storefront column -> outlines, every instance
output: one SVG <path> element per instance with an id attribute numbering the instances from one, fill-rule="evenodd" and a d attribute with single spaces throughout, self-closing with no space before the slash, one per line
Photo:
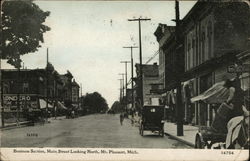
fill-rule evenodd
<path id="1" fill-rule="evenodd" d="M 198 104 L 199 103 L 195 102 L 195 117 L 194 115 L 195 119 L 195 125 L 198 125 L 199 124 L 198 117 L 199 116 L 198 109 Z"/>
<path id="2" fill-rule="evenodd" d="M 210 104 L 208 104 L 207 107 L 207 126 L 210 126 L 211 119 L 210 114 L 210 107 L 211 109 Z"/>
<path id="3" fill-rule="evenodd" d="M 198 104 L 198 108 L 197 106 L 198 112 L 198 125 L 201 126 L 201 116 L 200 112 L 201 110 L 200 109 L 201 107 L 199 102 Z"/>

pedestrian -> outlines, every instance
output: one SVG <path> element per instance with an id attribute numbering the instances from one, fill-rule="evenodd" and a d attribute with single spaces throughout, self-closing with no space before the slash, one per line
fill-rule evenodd
<path id="1" fill-rule="evenodd" d="M 122 112 L 120 115 L 120 124 L 123 125 L 124 115 Z"/>
<path id="2" fill-rule="evenodd" d="M 131 115 L 131 123 L 133 127 L 134 124 L 134 112 L 132 110 Z"/>

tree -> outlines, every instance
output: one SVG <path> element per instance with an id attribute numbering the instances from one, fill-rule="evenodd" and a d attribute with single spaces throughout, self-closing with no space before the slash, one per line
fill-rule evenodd
<path id="1" fill-rule="evenodd" d="M 113 110 L 115 114 L 116 113 L 123 112 L 124 108 L 124 105 L 119 102 L 120 101 L 116 101 L 112 104 L 111 108 L 112 112 Z"/>
<path id="2" fill-rule="evenodd" d="M 1 36 L 1 44 L 0 48 L 2 57 L 2 59 L 7 59 L 8 63 L 16 67 L 16 68 L 21 66 L 20 56 L 29 53 L 37 51 L 38 48 L 42 46 L 39 44 L 44 42 L 43 35 L 45 32 L 50 30 L 49 26 L 44 25 L 45 19 L 49 16 L 50 12 L 45 12 L 42 10 L 35 4 L 30 0 L 21 0 L 17 1 L 4 1 L 2 4 L 1 16 L 2 20 L 1 29 L 2 27 Z"/>
<path id="3" fill-rule="evenodd" d="M 91 94 L 87 93 L 83 98 L 83 106 L 87 108 L 90 113 L 98 113 L 106 111 L 108 108 L 108 104 L 107 104 L 105 99 L 97 92 L 93 92 L 95 93 L 89 93 Z"/>

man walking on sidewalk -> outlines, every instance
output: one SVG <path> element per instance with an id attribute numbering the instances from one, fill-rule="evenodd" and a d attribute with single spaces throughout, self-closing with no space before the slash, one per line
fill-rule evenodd
<path id="1" fill-rule="evenodd" d="M 120 122 L 121 126 L 122 126 L 124 118 L 124 114 L 122 112 L 120 115 Z"/>

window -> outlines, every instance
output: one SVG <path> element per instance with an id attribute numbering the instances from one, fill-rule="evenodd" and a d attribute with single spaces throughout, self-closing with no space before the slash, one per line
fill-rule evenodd
<path id="1" fill-rule="evenodd" d="M 212 25 L 211 21 L 209 21 L 207 29 L 208 44 L 208 58 L 209 60 L 212 56 Z"/>
<path id="2" fill-rule="evenodd" d="M 201 62 L 203 63 L 205 60 L 205 33 L 204 28 L 201 35 Z"/>
<path id="3" fill-rule="evenodd" d="M 192 41 L 190 53 L 190 67 L 193 68 L 194 67 L 194 63 L 195 59 L 194 60 L 195 46 L 195 38 L 194 37 L 190 40 Z"/>
<path id="4" fill-rule="evenodd" d="M 188 43 L 188 47 L 187 51 L 188 49 L 187 54 L 187 69 L 190 69 L 190 64 L 191 58 L 190 60 L 191 52 L 191 44 L 189 39 Z"/>
<path id="5" fill-rule="evenodd" d="M 3 87 L 3 94 L 7 94 L 10 93 L 9 90 L 9 86 L 6 84 L 4 84 Z"/>
<path id="6" fill-rule="evenodd" d="M 23 82 L 23 93 L 28 93 L 29 91 L 29 85 L 26 81 L 24 84 Z"/>

